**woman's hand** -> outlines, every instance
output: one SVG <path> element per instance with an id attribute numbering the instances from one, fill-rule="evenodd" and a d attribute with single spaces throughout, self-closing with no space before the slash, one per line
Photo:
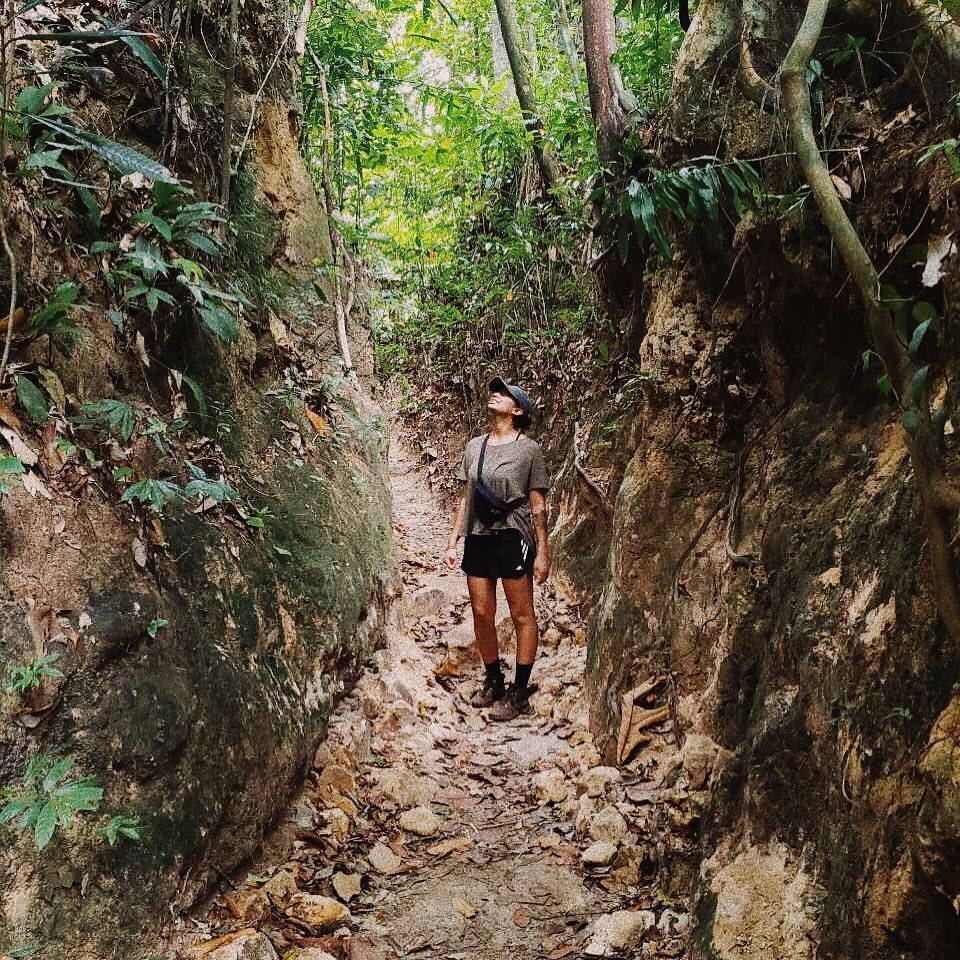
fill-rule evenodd
<path id="1" fill-rule="evenodd" d="M 550 558 L 546 555 L 538 555 L 535 559 L 533 567 L 533 574 L 535 579 L 538 584 L 543 584 L 548 578 L 550 570 Z"/>
<path id="2" fill-rule="evenodd" d="M 445 555 L 445 564 L 451 569 L 455 569 L 459 563 L 459 555 L 456 545 L 448 545 Z"/>

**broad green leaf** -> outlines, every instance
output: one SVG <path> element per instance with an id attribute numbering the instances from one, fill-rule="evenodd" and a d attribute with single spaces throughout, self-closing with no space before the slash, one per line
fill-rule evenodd
<path id="1" fill-rule="evenodd" d="M 905 429 L 910 435 L 915 435 L 919 429 L 920 423 L 920 416 L 918 411 L 914 407 L 903 412 L 902 418 L 902 422 Z"/>
<path id="2" fill-rule="evenodd" d="M 172 225 L 154 212 L 153 208 L 149 208 L 141 212 L 134 218 L 134 222 L 146 224 L 152 226 L 167 242 L 172 241 L 173 237 L 173 232 Z"/>
<path id="3" fill-rule="evenodd" d="M 29 154 L 24 162 L 24 168 L 36 170 L 53 169 L 67 177 L 71 176 L 71 172 L 61 163 L 60 158 L 63 152 L 63 147 L 54 149 L 42 150 Z"/>
<path id="4" fill-rule="evenodd" d="M 185 239 L 190 245 L 204 253 L 214 256 L 219 256 L 222 252 L 220 246 L 208 235 L 193 231 L 185 234 Z"/>
<path id="5" fill-rule="evenodd" d="M 15 107 L 20 114 L 31 115 L 39 113 L 43 108 L 46 101 L 59 86 L 55 83 L 49 83 L 41 86 L 27 86 L 16 96 Z"/>
<path id="6" fill-rule="evenodd" d="M 129 487 L 123 494 L 121 498 L 122 502 L 138 502 L 148 506 L 154 513 L 161 513 L 168 503 L 180 496 L 182 492 L 180 487 L 174 482 L 163 480 L 145 479 Z"/>
<path id="7" fill-rule="evenodd" d="M 5 805 L 0 812 L 0 824 L 4 824 L 13 821 L 26 811 L 33 803 L 33 797 L 20 797 L 12 800 Z"/>
<path id="8" fill-rule="evenodd" d="M 105 422 L 110 432 L 123 441 L 128 442 L 132 437 L 138 413 L 128 404 L 115 400 L 103 400 L 84 404 L 81 408 L 84 415 L 95 421 Z"/>
<path id="9" fill-rule="evenodd" d="M 90 780 L 85 780 L 65 784 L 56 788 L 52 793 L 74 811 L 91 812 L 97 809 L 102 799 L 103 791 L 96 783 Z"/>
<path id="10" fill-rule="evenodd" d="M 59 121 L 33 115 L 32 119 L 42 123 L 69 140 L 89 149 L 106 161 L 109 165 L 122 174 L 139 173 L 151 179 L 175 184 L 180 182 L 166 167 L 133 148 L 102 136 Z"/>
<path id="11" fill-rule="evenodd" d="M 35 842 L 38 850 L 43 850 L 51 840 L 56 829 L 58 818 L 58 812 L 56 804 L 51 800 L 43 804 L 38 813 L 34 827 Z"/>
<path id="12" fill-rule="evenodd" d="M 933 305 L 927 301 L 917 301 L 912 305 L 911 313 L 914 321 L 918 323 L 927 322 L 935 324 L 939 317 L 937 310 Z"/>
<path id="13" fill-rule="evenodd" d="M 204 417 L 208 415 L 208 408 L 204 392 L 197 381 L 185 374 L 182 374 L 182 380 L 187 385 L 191 392 L 197 405 L 198 413 Z"/>
<path id="14" fill-rule="evenodd" d="M 914 330 L 909 346 L 909 353 L 914 356 L 918 353 L 924 338 L 933 321 L 928 319 L 920 323 Z"/>
<path id="15" fill-rule="evenodd" d="M 0 473 L 16 475 L 21 475 L 26 472 L 26 468 L 20 459 L 15 456 L 5 456 L 0 459 Z"/>
<path id="16" fill-rule="evenodd" d="M 63 779 L 73 766 L 73 761 L 71 757 L 64 757 L 54 763 L 47 772 L 42 782 L 41 787 L 43 791 L 49 793 Z"/>
<path id="17" fill-rule="evenodd" d="M 120 38 L 130 49 L 148 68 L 156 77 L 162 81 L 166 80 L 166 68 L 154 52 L 144 41 L 140 36 L 126 34 Z"/>
<path id="18" fill-rule="evenodd" d="M 42 424 L 47 421 L 49 414 L 49 403 L 41 390 L 32 383 L 27 377 L 20 375 L 17 379 L 16 391 L 18 400 L 32 421 L 37 424 Z"/>
<path id="19" fill-rule="evenodd" d="M 188 497 L 197 497 L 201 499 L 210 499 L 216 502 L 231 501 L 238 499 L 236 493 L 229 484 L 213 481 L 206 478 L 189 480 L 184 489 L 185 493 Z"/>
<path id="20" fill-rule="evenodd" d="M 229 343 L 236 342 L 239 338 L 239 329 L 235 316 L 226 308 L 217 304 L 205 304 L 199 308 L 199 313 L 204 326 L 222 341 Z"/>
<path id="21" fill-rule="evenodd" d="M 929 365 L 925 365 L 916 370 L 911 380 L 911 395 L 914 406 L 919 406 L 923 401 L 926 388 L 926 383 L 929 370 Z"/>

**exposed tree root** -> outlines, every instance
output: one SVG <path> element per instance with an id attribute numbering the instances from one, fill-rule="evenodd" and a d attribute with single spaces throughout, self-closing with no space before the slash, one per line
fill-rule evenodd
<path id="1" fill-rule="evenodd" d="M 780 94 L 776 87 L 766 81 L 755 68 L 753 61 L 749 43 L 749 36 L 745 25 L 740 42 L 740 50 L 739 69 L 737 78 L 739 87 L 746 97 L 766 112 L 773 113 L 780 107 Z"/>
<path id="2" fill-rule="evenodd" d="M 667 680 L 665 675 L 651 677 L 644 683 L 624 694 L 621 705 L 621 718 L 618 736 L 617 759 L 620 764 L 626 762 L 635 749 L 651 741 L 652 737 L 643 731 L 670 718 L 671 711 L 669 706 L 657 706 L 650 708 L 639 706 L 639 702 L 660 690 Z"/>
<path id="3" fill-rule="evenodd" d="M 891 313 L 880 299 L 877 271 L 842 203 L 818 148 L 813 127 L 810 97 L 805 78 L 807 66 L 823 27 L 830 0 L 809 0 L 803 21 L 782 66 L 781 79 L 784 107 L 803 172 L 835 245 L 859 291 L 865 305 L 871 337 L 905 411 L 912 413 L 909 447 L 921 500 L 925 531 L 927 535 L 935 594 L 946 629 L 955 641 L 960 641 L 960 599 L 950 542 L 950 521 L 960 506 L 960 492 L 946 479 L 930 414 L 929 391 L 897 333 Z"/>
<path id="4" fill-rule="evenodd" d="M 611 514 L 612 510 L 603 491 L 589 475 L 583 466 L 585 455 L 580 446 L 581 424 L 576 424 L 574 430 L 574 466 L 577 473 L 597 499 L 606 514 Z"/>

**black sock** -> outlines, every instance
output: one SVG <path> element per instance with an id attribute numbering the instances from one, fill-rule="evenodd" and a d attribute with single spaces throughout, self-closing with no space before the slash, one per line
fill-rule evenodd
<path id="1" fill-rule="evenodd" d="M 524 665 L 517 662 L 516 671 L 515 686 L 519 689 L 527 689 L 533 665 L 533 664 Z"/>
<path id="2" fill-rule="evenodd" d="M 486 679 L 494 685 L 502 686 L 504 682 L 504 677 L 499 659 L 491 663 L 485 665 Z"/>

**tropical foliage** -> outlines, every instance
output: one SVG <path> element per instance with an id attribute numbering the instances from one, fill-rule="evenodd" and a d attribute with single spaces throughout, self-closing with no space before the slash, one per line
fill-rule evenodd
<path id="1" fill-rule="evenodd" d="M 303 75 L 306 121 L 302 145 L 319 185 L 326 151 L 341 232 L 378 273 L 382 295 L 377 326 L 379 356 L 388 374 L 401 369 L 414 357 L 448 373 L 535 337 L 539 343 L 561 340 L 592 322 L 586 259 L 588 214 L 601 186 L 583 68 L 565 54 L 564 18 L 574 16 L 567 33 L 581 58 L 578 9 L 556 0 L 536 0 L 520 9 L 520 25 L 545 138 L 559 162 L 562 178 L 552 199 L 542 191 L 509 72 L 493 38 L 492 1 L 465 0 L 435 5 L 403 0 L 380 0 L 374 5 L 326 1 L 313 9 Z M 641 96 L 640 111 L 653 112 L 663 103 L 682 32 L 672 9 L 656 0 L 640 0 L 621 9 L 618 63 L 627 85 Z M 328 147 L 325 133 L 328 116 L 332 133 Z"/>

